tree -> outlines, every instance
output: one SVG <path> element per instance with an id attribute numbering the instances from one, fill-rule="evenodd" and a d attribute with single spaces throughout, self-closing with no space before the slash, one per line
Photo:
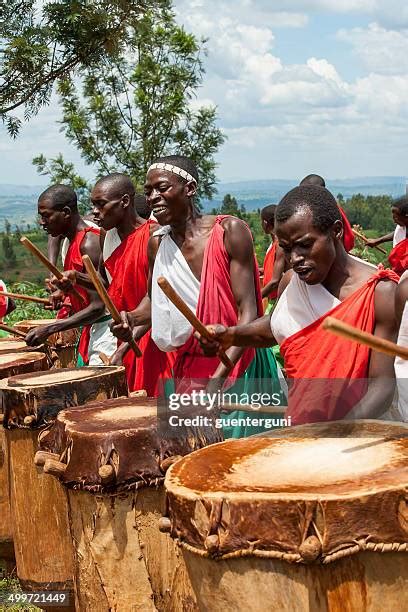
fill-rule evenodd
<path id="1" fill-rule="evenodd" d="M 5 122 L 11 136 L 16 137 L 22 121 L 11 113 L 20 107 L 24 108 L 24 115 L 27 120 L 49 101 L 53 85 L 56 80 L 74 73 L 81 66 L 96 70 L 101 63 L 108 63 L 121 53 L 124 45 L 130 45 L 133 33 L 138 27 L 140 17 L 146 9 L 154 8 L 158 11 L 169 5 L 169 0 L 66 0 L 45 0 L 41 2 L 34 0 L 9 0 L 0 3 L 0 115 Z"/>
<path id="2" fill-rule="evenodd" d="M 58 88 L 63 111 L 62 125 L 67 138 L 78 147 L 86 163 L 95 167 L 97 176 L 116 171 L 125 172 L 132 177 L 138 189 L 142 189 L 148 168 L 154 159 L 164 155 L 177 153 L 189 156 L 196 162 L 200 173 L 200 196 L 212 197 L 216 178 L 214 155 L 225 138 L 216 125 L 216 108 L 203 106 L 193 111 L 191 101 L 202 81 L 204 71 L 202 63 L 205 41 L 199 41 L 176 24 L 174 14 L 169 10 L 163 10 L 160 15 L 148 10 L 139 21 L 131 42 L 133 53 L 125 52 L 113 61 L 102 63 L 97 71 L 87 67 L 80 70 L 82 90 L 78 85 L 78 81 L 68 77 L 60 80 Z M 34 162 L 42 172 L 58 160 L 61 168 L 65 162 L 60 157 L 49 164 L 43 156 L 39 164 L 39 157 Z"/>
<path id="3" fill-rule="evenodd" d="M 231 196 L 230 194 L 226 194 L 223 199 L 223 201 L 220 210 L 220 214 L 231 215 L 235 216 L 242 219 L 246 217 L 245 216 L 246 210 L 244 205 L 239 206 L 235 197 Z"/>
<path id="4" fill-rule="evenodd" d="M 3 234 L 2 244 L 4 256 L 7 265 L 12 266 L 16 264 L 16 257 L 12 243 L 8 234 L 6 233 L 7 234 Z"/>

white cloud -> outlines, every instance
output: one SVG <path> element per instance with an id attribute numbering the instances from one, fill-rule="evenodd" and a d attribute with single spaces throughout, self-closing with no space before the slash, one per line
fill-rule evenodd
<path id="1" fill-rule="evenodd" d="M 352 45 L 354 52 L 362 61 L 365 67 L 369 70 L 377 73 L 388 74 L 403 74 L 408 72 L 408 30 L 388 30 L 376 23 L 371 23 L 368 28 L 356 28 L 349 30 L 341 29 L 337 35 L 338 39 Z"/>

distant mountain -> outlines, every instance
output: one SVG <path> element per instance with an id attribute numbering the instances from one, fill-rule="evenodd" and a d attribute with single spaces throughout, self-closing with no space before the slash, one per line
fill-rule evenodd
<path id="1" fill-rule="evenodd" d="M 217 184 L 218 192 L 212 201 L 203 201 L 204 210 L 210 210 L 214 207 L 219 207 L 225 195 L 229 193 L 235 197 L 249 211 L 258 209 L 270 203 L 277 203 L 285 193 L 297 184 L 297 180 L 284 180 L 274 179 L 270 180 L 246 181 Z M 36 205 L 39 194 L 45 189 L 47 185 L 22 185 L 0 184 L 0 232 L 4 227 L 4 222 L 7 218 L 14 230 L 16 224 L 26 230 L 26 223 L 32 225 L 36 219 Z M 327 180 L 327 186 L 335 195 L 341 192 L 346 199 L 357 193 L 365 195 L 390 195 L 395 198 L 406 193 L 407 177 L 363 177 L 352 179 L 339 179 Z"/>
<path id="2" fill-rule="evenodd" d="M 297 180 L 277 180 L 242 181 L 244 182 L 221 183 L 218 186 L 218 192 L 212 201 L 203 201 L 204 210 L 210 210 L 219 207 L 224 197 L 228 193 L 236 197 L 239 203 L 244 205 L 247 210 L 255 210 L 271 203 L 276 203 L 291 189 L 297 185 Z M 334 179 L 327 180 L 327 187 L 336 197 L 340 192 L 346 199 L 357 193 L 365 195 L 390 195 L 394 198 L 406 194 L 407 177 L 363 177 L 352 179 Z"/>

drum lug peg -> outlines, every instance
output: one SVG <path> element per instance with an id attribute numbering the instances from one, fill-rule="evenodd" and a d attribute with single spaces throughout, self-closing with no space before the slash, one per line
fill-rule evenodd
<path id="1" fill-rule="evenodd" d="M 163 473 L 165 473 L 169 468 L 174 463 L 181 458 L 181 455 L 173 455 L 175 456 L 171 456 L 164 459 L 160 462 L 160 468 Z"/>
<path id="2" fill-rule="evenodd" d="M 108 464 L 101 466 L 98 471 L 99 476 L 103 485 L 105 485 L 105 486 L 110 484 L 116 480 L 116 474 L 114 469 L 112 465 Z"/>
<path id="3" fill-rule="evenodd" d="M 161 517 L 159 520 L 158 525 L 159 531 L 162 533 L 170 533 L 171 529 L 171 522 L 169 518 L 167 517 Z"/>
<path id="4" fill-rule="evenodd" d="M 205 538 L 204 545 L 207 551 L 211 554 L 213 554 L 217 552 L 219 548 L 219 539 L 218 535 L 214 534 L 210 535 Z"/>
<path id="5" fill-rule="evenodd" d="M 34 459 L 34 464 L 38 467 L 43 467 L 46 461 L 50 459 L 53 460 L 59 461 L 60 458 L 58 454 L 41 450 L 36 452 Z"/>
<path id="6" fill-rule="evenodd" d="M 45 461 L 43 469 L 44 473 L 52 475 L 56 477 L 60 477 L 63 476 L 68 466 L 60 461 L 58 461 L 53 459 L 49 459 Z"/>
<path id="7" fill-rule="evenodd" d="M 30 427 L 37 421 L 36 416 L 32 415 L 27 415 L 26 417 L 25 415 L 23 422 L 26 427 Z"/>
<path id="8" fill-rule="evenodd" d="M 322 546 L 320 541 L 317 537 L 312 535 L 306 538 L 299 547 L 299 553 L 301 557 L 301 561 L 304 563 L 312 563 L 318 559 L 321 554 L 322 550 Z"/>

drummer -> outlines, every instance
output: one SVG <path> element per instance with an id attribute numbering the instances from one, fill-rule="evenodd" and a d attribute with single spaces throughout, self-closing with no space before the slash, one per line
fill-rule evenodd
<path id="1" fill-rule="evenodd" d="M 251 234 L 245 222 L 231 216 L 202 215 L 195 203 L 198 184 L 198 171 L 193 161 L 184 156 L 168 156 L 157 160 L 148 170 L 145 186 L 147 202 L 162 228 L 149 240 L 149 293 L 137 309 L 122 315 L 126 323 L 112 326 L 114 333 L 123 340 L 129 340 L 131 329 L 152 322 L 152 338 L 160 349 L 166 352 L 177 351 L 174 367 L 175 389 L 179 392 L 188 392 L 196 388 L 218 389 L 228 375 L 229 384 L 236 382 L 242 392 L 250 392 L 251 385 L 259 392 L 265 379 L 270 393 L 270 380 L 275 379 L 276 391 L 280 388 L 276 362 L 271 351 L 258 352 L 232 347 L 228 354 L 236 366 L 230 374 L 218 358 L 203 356 L 188 321 L 174 308 L 157 284 L 157 278 L 164 276 L 201 320 L 208 324 L 217 315 L 226 323 L 249 322 L 262 312 L 259 278 Z M 256 432 L 250 429 L 223 432 L 238 437 Z"/>
<path id="2" fill-rule="evenodd" d="M 343 223 L 336 201 L 329 191 L 319 186 L 308 185 L 293 189 L 279 203 L 275 214 L 277 238 L 294 270 L 286 272 L 280 287 L 280 299 L 271 317 L 266 316 L 256 321 L 231 327 L 216 325 L 208 327 L 214 337 L 213 345 L 201 338 L 202 347 L 211 354 L 218 346 L 228 350 L 231 346 L 267 346 L 279 342 L 287 374 L 292 383 L 289 398 L 289 413 L 293 424 L 348 418 L 375 418 L 384 413 L 392 401 L 395 383 L 392 358 L 381 353 L 371 352 L 367 347 L 335 336 L 322 329 L 321 323 L 328 314 L 340 320 L 385 339 L 396 340 L 394 297 L 398 276 L 390 270 L 373 270 L 372 266 L 347 254 L 343 242 Z"/>
<path id="3" fill-rule="evenodd" d="M 83 270 L 82 256 L 86 253 L 97 266 L 101 253 L 99 230 L 86 224 L 79 214 L 77 204 L 77 196 L 73 189 L 65 185 L 53 185 L 40 195 L 38 202 L 38 211 L 40 218 L 40 226 L 50 235 L 55 237 L 61 235 L 68 239 L 67 251 L 63 254 L 64 266 L 65 270 L 75 269 L 79 271 Z M 38 327 L 28 332 L 26 339 L 27 345 L 36 346 L 43 343 L 50 335 L 64 330 L 82 327 L 81 335 L 78 348 L 78 365 L 100 365 L 99 351 L 109 356 L 116 350 L 116 342 L 109 329 L 109 321 L 110 317 L 105 314 L 104 306 L 98 296 L 83 289 L 78 289 L 83 301 L 71 292 L 70 297 L 71 308 L 73 313 L 67 318 L 61 318 L 52 323 Z M 61 303 L 62 292 L 58 290 L 52 297 L 56 306 Z"/>

